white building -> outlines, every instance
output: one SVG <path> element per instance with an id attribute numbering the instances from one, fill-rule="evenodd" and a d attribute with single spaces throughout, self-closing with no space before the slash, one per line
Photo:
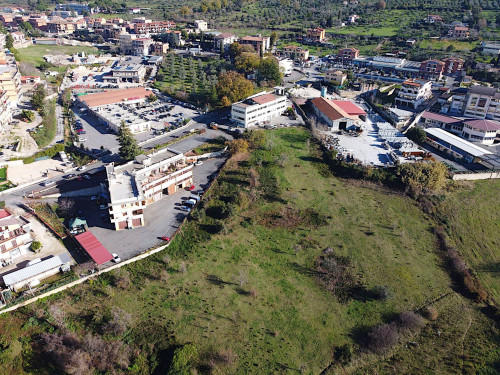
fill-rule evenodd
<path id="1" fill-rule="evenodd" d="M 116 166 L 112 163 L 106 166 L 110 201 L 109 206 L 110 222 L 115 225 L 115 230 L 138 227 L 145 225 L 144 210 L 148 205 L 159 200 L 165 195 L 170 195 L 191 185 L 193 181 L 192 176 L 193 165 L 188 165 L 183 154 L 174 152 L 167 149 L 163 149 L 150 155 L 139 155 L 136 160 L 120 166 Z"/>
<path id="2" fill-rule="evenodd" d="M 491 119 L 500 121 L 500 92 L 495 88 L 476 85 L 477 86 L 471 86 L 468 92 L 466 102 L 464 108 L 464 116 L 468 117 L 484 119 Z"/>
<path id="3" fill-rule="evenodd" d="M 290 59 L 281 59 L 283 60 L 279 60 L 279 67 L 281 72 L 286 76 L 290 75 L 292 72 L 293 71 L 294 61 Z"/>
<path id="4" fill-rule="evenodd" d="M 208 30 L 208 23 L 206 21 L 202 20 L 195 20 L 194 23 L 196 29 L 200 31 L 204 31 Z"/>
<path id="5" fill-rule="evenodd" d="M 500 130 L 500 123 L 491 120 L 479 119 L 472 119 L 463 121 L 462 137 L 472 142 L 477 142 L 482 144 L 489 145 L 493 144 L 498 135 L 498 133 Z"/>
<path id="6" fill-rule="evenodd" d="M 287 109 L 287 100 L 285 96 L 277 95 L 271 93 L 261 92 L 242 101 L 233 104 L 231 110 L 231 117 L 237 124 L 246 128 L 256 125 L 261 124 L 262 122 L 271 120 L 272 118 L 280 116 Z"/>
<path id="7" fill-rule="evenodd" d="M 432 85 L 431 81 L 424 80 L 418 79 L 409 79 L 403 82 L 400 90 L 395 100 L 395 104 L 398 106 L 416 109 L 425 102 L 432 96 Z"/>
<path id="8" fill-rule="evenodd" d="M 238 41 L 238 37 L 233 34 L 229 33 L 220 33 L 214 37 L 214 50 L 218 52 L 221 48 L 221 46 L 226 50 L 228 49 L 230 45 Z"/>
<path id="9" fill-rule="evenodd" d="M 7 100 L 7 93 L 4 91 L 0 91 L 0 134 L 5 134 L 10 128 L 10 124 L 12 121 L 12 111 Z"/>
<path id="10" fill-rule="evenodd" d="M 31 229 L 31 224 L 28 220 L 21 216 L 16 217 L 12 215 L 7 210 L 3 209 L 0 212 L 0 263 L 8 264 L 12 263 L 12 260 L 27 253 L 33 240 L 30 233 Z"/>

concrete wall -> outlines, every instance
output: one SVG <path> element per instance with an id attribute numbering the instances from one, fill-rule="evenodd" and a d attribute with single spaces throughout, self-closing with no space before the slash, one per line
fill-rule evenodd
<path id="1" fill-rule="evenodd" d="M 496 179 L 500 178 L 500 171 L 496 171 L 498 172 L 492 172 L 474 173 L 454 174 L 452 178 L 454 180 L 477 180 L 492 179 Z"/>

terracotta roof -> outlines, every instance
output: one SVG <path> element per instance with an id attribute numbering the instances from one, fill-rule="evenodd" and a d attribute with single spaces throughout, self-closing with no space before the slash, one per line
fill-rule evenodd
<path id="1" fill-rule="evenodd" d="M 222 33 L 217 35 L 213 38 L 220 39 L 229 38 L 234 37 L 234 34 L 228 33 Z"/>
<path id="2" fill-rule="evenodd" d="M 1 209 L 0 212 L 0 219 L 3 219 L 7 217 L 11 216 L 11 215 L 7 210 L 3 209 Z"/>
<path id="3" fill-rule="evenodd" d="M 318 97 L 320 98 L 315 98 L 311 100 L 312 104 L 328 118 L 333 121 L 344 118 L 349 117 L 349 115 L 341 108 L 333 102 L 322 97 Z"/>
<path id="4" fill-rule="evenodd" d="M 256 103 L 261 105 L 272 101 L 276 99 L 277 97 L 273 94 L 264 94 L 251 98 Z"/>
<path id="5" fill-rule="evenodd" d="M 92 259 L 99 265 L 107 262 L 113 259 L 112 255 L 109 252 L 95 236 L 89 231 L 76 235 L 75 238 Z"/>
<path id="6" fill-rule="evenodd" d="M 464 27 L 456 26 L 454 29 L 454 30 L 459 31 L 467 31 L 469 30 L 468 27 Z"/>
<path id="7" fill-rule="evenodd" d="M 142 87 L 133 88 L 114 90 L 110 90 L 105 92 L 93 94 L 89 94 L 84 96 L 80 96 L 80 100 L 85 103 L 88 107 L 92 107 L 123 102 L 128 100 L 143 99 L 152 94 L 153 92 Z"/>
<path id="8" fill-rule="evenodd" d="M 262 37 L 247 36 L 240 39 L 243 41 L 262 41 L 265 39 Z"/>
<path id="9" fill-rule="evenodd" d="M 495 121 L 483 119 L 474 119 L 470 120 L 465 120 L 464 123 L 476 129 L 482 130 L 485 131 L 491 131 L 500 130 L 500 123 L 499 123 Z"/>
<path id="10" fill-rule="evenodd" d="M 357 116 L 366 115 L 366 112 L 361 108 L 352 102 L 347 100 L 332 100 L 332 102 L 342 109 L 346 113 L 351 116 Z"/>

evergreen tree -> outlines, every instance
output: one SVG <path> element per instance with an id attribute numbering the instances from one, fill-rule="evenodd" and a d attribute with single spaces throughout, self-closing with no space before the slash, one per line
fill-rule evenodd
<path id="1" fill-rule="evenodd" d="M 119 155 L 124 159 L 129 161 L 134 159 L 138 155 L 142 153 L 141 149 L 139 148 L 136 140 L 133 136 L 129 128 L 124 123 L 123 119 L 118 133 L 118 141 L 120 146 L 119 151 Z"/>

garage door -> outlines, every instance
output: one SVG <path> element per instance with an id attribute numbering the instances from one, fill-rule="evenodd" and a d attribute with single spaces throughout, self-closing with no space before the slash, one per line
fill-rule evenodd
<path id="1" fill-rule="evenodd" d="M 143 225 L 141 223 L 141 219 L 139 218 L 135 218 L 133 219 L 132 220 L 132 226 L 135 227 Z"/>
<path id="2" fill-rule="evenodd" d="M 125 221 L 120 221 L 122 222 L 118 222 L 118 228 L 121 229 L 125 229 L 127 226 L 127 222 Z"/>

